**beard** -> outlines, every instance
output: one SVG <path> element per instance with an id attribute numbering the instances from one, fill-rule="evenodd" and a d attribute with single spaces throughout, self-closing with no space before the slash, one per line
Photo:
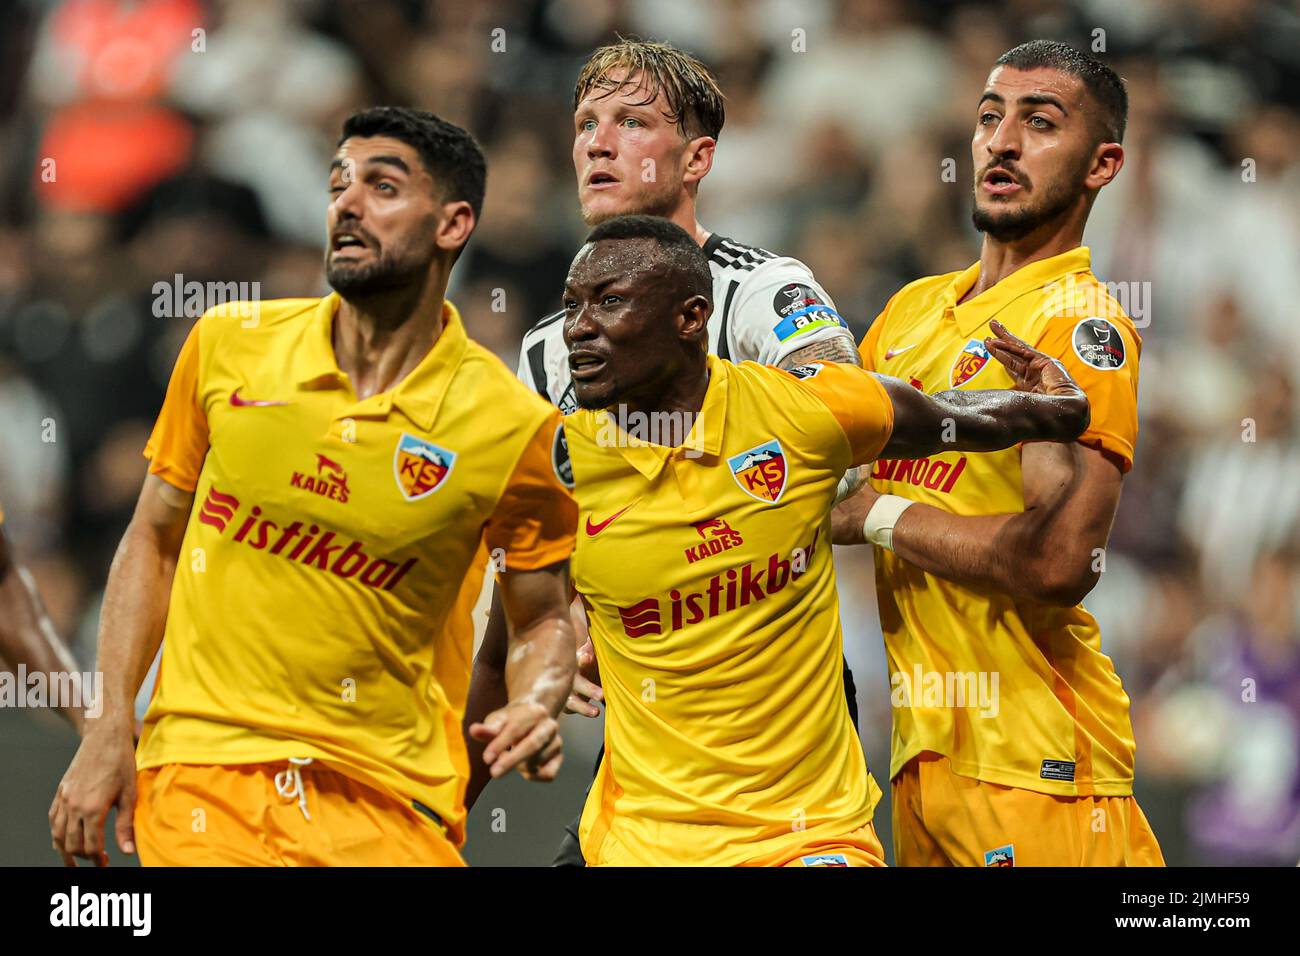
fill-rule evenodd
<path id="1" fill-rule="evenodd" d="M 377 259 L 363 264 L 335 261 L 327 254 L 325 266 L 326 279 L 331 288 L 345 298 L 361 298 L 402 288 L 422 279 L 427 273 L 431 260 L 422 263 L 407 259 L 395 259 L 382 252 Z"/>
<path id="2" fill-rule="evenodd" d="M 1009 242 L 1023 238 L 1045 224 L 1061 216 L 1073 206 L 1082 192 L 1080 177 L 1060 180 L 1052 189 L 1047 191 L 1039 202 L 1026 204 L 1019 208 L 1003 210 L 995 206 L 981 206 L 979 202 L 979 182 L 976 183 L 972 208 L 972 223 L 977 230 L 1000 242 Z"/>

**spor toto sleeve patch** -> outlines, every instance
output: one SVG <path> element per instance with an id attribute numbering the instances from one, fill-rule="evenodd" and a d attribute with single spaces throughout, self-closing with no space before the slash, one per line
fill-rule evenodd
<path id="1" fill-rule="evenodd" d="M 787 283 L 774 294 L 773 308 L 779 320 L 774 329 L 777 339 L 782 342 L 815 328 L 839 326 L 843 324 L 837 312 L 823 300 L 815 289 L 803 283 Z"/>
<path id="2" fill-rule="evenodd" d="M 1088 318 L 1079 322 L 1074 329 L 1072 340 L 1074 351 L 1085 364 L 1100 370 L 1113 370 L 1121 368 L 1126 363 L 1126 356 L 1124 340 L 1116 327 L 1104 318 Z"/>

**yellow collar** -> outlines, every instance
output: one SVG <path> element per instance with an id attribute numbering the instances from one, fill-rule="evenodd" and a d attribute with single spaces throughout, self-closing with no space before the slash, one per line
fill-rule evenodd
<path id="1" fill-rule="evenodd" d="M 628 435 L 618 428 L 616 420 L 606 409 L 596 412 L 592 419 L 597 431 L 617 431 L 617 447 L 629 464 L 648 479 L 653 480 L 671 458 L 699 457 L 699 453 L 717 458 L 722 449 L 729 387 L 730 369 L 727 363 L 713 355 L 707 355 L 709 381 L 701 409 L 684 444 L 672 447 L 651 443 Z"/>
<path id="2" fill-rule="evenodd" d="M 468 344 L 468 338 L 457 310 L 450 301 L 444 300 L 442 309 L 443 329 L 432 347 L 415 368 L 392 389 L 359 402 L 349 414 L 366 417 L 386 417 L 392 407 L 396 407 L 422 429 L 430 430 L 451 380 L 464 357 Z M 341 298 L 336 292 L 321 299 L 310 320 L 309 326 L 293 362 L 293 377 L 298 387 L 312 389 L 343 387 L 348 377 L 339 369 L 332 342 L 332 325 Z"/>
<path id="3" fill-rule="evenodd" d="M 966 337 L 985 324 L 1019 297 L 1035 292 L 1042 292 L 1044 286 L 1065 276 L 1090 269 L 1090 252 L 1088 247 L 1080 246 L 1061 254 L 1031 263 L 1011 274 L 976 296 L 958 305 L 957 301 L 975 284 L 979 275 L 978 261 L 958 275 L 944 292 L 942 301 L 946 313 L 952 312 L 959 332 Z"/>

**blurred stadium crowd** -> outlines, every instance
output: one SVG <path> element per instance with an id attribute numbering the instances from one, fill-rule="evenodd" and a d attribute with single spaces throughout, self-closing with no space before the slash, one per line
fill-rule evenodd
<path id="1" fill-rule="evenodd" d="M 1295 863 L 1300 852 L 1300 16 L 1296 0 L 1010 0 L 999 4 L 940 0 L 484 0 L 285 0 L 8 0 L 0 40 L 0 487 L 7 527 L 84 666 L 92 663 L 99 593 L 144 473 L 143 446 L 193 311 L 159 308 L 158 282 L 259 282 L 262 298 L 321 294 L 326 170 L 343 118 L 362 105 L 391 102 L 427 108 L 473 131 L 489 156 L 488 196 L 481 225 L 453 277 L 452 295 L 474 336 L 514 366 L 523 330 L 556 306 L 561 280 L 581 238 L 570 155 L 572 85 L 584 56 L 618 32 L 669 40 L 713 67 L 729 100 L 715 165 L 701 191 L 701 222 L 724 235 L 796 256 L 809 264 L 860 337 L 891 293 L 915 277 L 963 268 L 977 257 L 978 236 L 970 225 L 970 138 L 978 94 L 994 58 L 1023 39 L 1051 36 L 1097 52 L 1128 80 L 1131 104 L 1126 169 L 1098 200 L 1086 238 L 1097 274 L 1143 299 L 1140 442 L 1098 588 L 1088 600 L 1131 697 L 1138 745 L 1138 794 L 1172 863 Z M 867 554 L 839 553 L 840 585 L 872 771 L 885 784 L 890 701 Z"/>

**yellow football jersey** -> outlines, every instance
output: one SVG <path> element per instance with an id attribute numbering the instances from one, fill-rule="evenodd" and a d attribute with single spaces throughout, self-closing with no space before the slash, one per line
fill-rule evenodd
<path id="1" fill-rule="evenodd" d="M 868 825 L 879 797 L 844 701 L 842 645 L 828 518 L 838 480 L 849 466 L 874 459 L 892 431 L 893 407 L 877 378 L 853 366 L 813 364 L 788 372 L 751 363 L 737 365 L 709 356 L 710 381 L 700 414 L 684 444 L 674 448 L 643 442 L 621 430 L 607 412 L 579 411 L 565 419 L 582 522 L 572 565 L 575 586 L 584 601 L 606 695 L 605 754 L 582 816 L 580 835 L 584 857 L 592 865 L 737 865 L 778 859 L 785 852 Z"/>
<path id="2" fill-rule="evenodd" d="M 1135 753 L 1128 698 L 1109 658 L 1101 652 L 1098 625 L 1084 607 L 1060 608 L 965 586 L 930 574 L 876 547 L 876 581 L 895 704 L 891 778 L 916 754 L 929 750 L 947 756 L 955 773 L 993 783 L 1061 795 L 1130 795 Z M 1137 428 L 1137 390 L 1140 338 L 1126 313 L 1090 271 L 1089 249 L 1081 247 L 1024 267 L 968 301 L 956 304 L 978 277 L 979 263 L 961 272 L 921 279 L 899 290 L 873 324 L 860 348 L 865 367 L 906 379 L 928 394 L 954 388 L 1011 388 L 1013 379 L 982 345 L 992 318 L 1039 350 L 1060 360 L 1091 399 L 1091 423 L 1081 442 L 1104 451 L 1125 472 L 1131 467 Z M 991 454 L 948 452 L 917 460 L 880 460 L 871 470 L 872 487 L 961 515 L 1010 513 L 1024 510 L 1020 447 Z"/>
<path id="3" fill-rule="evenodd" d="M 463 839 L 463 793 L 468 768 L 461 727 L 471 667 L 473 596 L 463 582 L 480 582 L 490 551 L 505 570 L 535 570 L 570 556 L 577 506 L 558 475 L 563 437 L 557 411 L 523 387 L 498 359 L 468 339 L 455 308 L 444 303 L 442 332 L 429 353 L 395 388 L 359 401 L 334 356 L 331 331 L 339 297 L 261 302 L 251 325 L 233 305 L 199 319 L 180 354 L 161 414 L 146 450 L 151 472 L 196 495 L 171 592 L 160 674 L 137 754 L 140 769 L 171 763 L 230 765 L 310 757 L 439 815 L 456 843 Z"/>

